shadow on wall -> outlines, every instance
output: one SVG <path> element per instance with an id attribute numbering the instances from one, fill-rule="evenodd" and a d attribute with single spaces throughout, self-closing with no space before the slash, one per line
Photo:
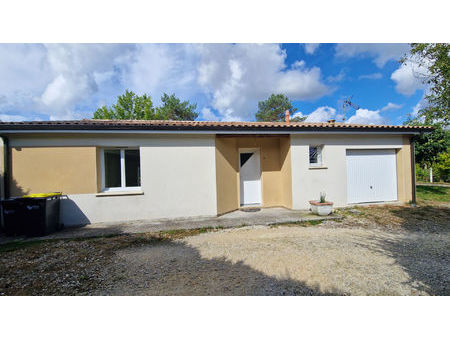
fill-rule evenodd
<path id="1" fill-rule="evenodd" d="M 6 189 L 9 193 L 9 197 L 20 197 L 24 195 L 30 194 L 30 190 L 25 189 L 24 187 L 20 186 L 14 178 L 10 178 L 7 183 L 6 181 L 5 183 L 3 175 L 0 175 L 0 180 L 2 183 L 2 197 L 5 197 L 4 196 L 6 185 L 8 185 L 8 189 Z"/>
<path id="2" fill-rule="evenodd" d="M 1 197 L 2 201 L 5 197 L 6 191 L 6 185 L 9 184 L 8 186 L 9 190 L 9 196 L 18 197 L 25 195 L 29 193 L 29 190 L 26 190 L 21 187 L 17 182 L 17 181 L 13 179 L 9 180 L 9 182 L 5 182 L 4 177 L 3 175 L 0 175 L 0 185 Z M 3 214 L 2 207 L 0 204 L 0 233 L 1 231 L 2 233 L 4 224 L 3 223 Z M 11 192 L 14 192 L 14 195 L 11 194 Z"/>
<path id="3" fill-rule="evenodd" d="M 84 226 L 91 223 L 89 219 L 78 206 L 75 202 L 66 195 L 61 196 L 60 213 L 60 219 L 64 224 L 64 226 L 74 227 L 79 226 Z"/>
<path id="4" fill-rule="evenodd" d="M 60 213 L 60 220 L 65 222 L 67 226 L 80 226 L 90 224 L 90 221 L 73 200 L 71 200 L 67 195 L 61 196 Z M 8 182 L 4 182 L 2 174 L 0 177 L 0 181 L 4 184 L 9 184 L 9 197 L 20 197 L 29 194 L 30 190 L 20 186 L 14 178 L 9 179 Z M 2 186 L 2 191 L 4 191 L 3 188 Z"/>

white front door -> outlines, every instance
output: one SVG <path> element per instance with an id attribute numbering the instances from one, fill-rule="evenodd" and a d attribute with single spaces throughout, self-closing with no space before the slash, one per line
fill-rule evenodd
<path id="1" fill-rule="evenodd" d="M 261 204 L 261 182 L 260 159 L 260 155 L 259 150 L 255 150 L 251 151 L 240 151 L 240 197 L 240 204 L 242 205 Z"/>
<path id="2" fill-rule="evenodd" d="M 347 157 L 347 189 L 348 203 L 380 202 L 397 200 L 397 185 L 396 154 L 394 149 L 378 149 L 376 150 L 347 150 L 346 159 Z"/>

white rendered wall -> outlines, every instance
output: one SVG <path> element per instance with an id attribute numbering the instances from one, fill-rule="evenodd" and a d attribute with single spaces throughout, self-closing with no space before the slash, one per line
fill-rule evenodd
<path id="1" fill-rule="evenodd" d="M 216 191 L 215 146 L 214 135 L 205 136 L 161 135 L 160 136 L 120 137 L 93 136 L 72 138 L 68 137 L 59 138 L 54 136 L 35 138 L 24 137 L 12 140 L 12 146 L 47 146 L 51 145 L 68 146 L 82 145 L 91 146 L 123 146 L 134 147 L 139 146 L 140 150 L 142 195 L 118 196 L 104 196 L 100 197 L 94 194 L 69 195 L 67 199 L 62 199 L 61 210 L 61 220 L 65 225 L 69 225 L 102 222 L 139 220 L 196 216 L 211 216 L 217 214 Z"/>
<path id="2" fill-rule="evenodd" d="M 336 207 L 347 206 L 347 183 L 346 160 L 346 149 L 398 149 L 402 147 L 402 136 L 378 135 L 371 136 L 359 135 L 291 135 L 292 184 L 293 205 L 293 209 L 309 209 L 309 200 L 315 200 L 319 199 L 320 193 L 325 191 L 327 200 L 333 202 Z M 324 145 L 322 152 L 322 160 L 324 169 L 310 169 L 309 162 L 309 145 Z"/>

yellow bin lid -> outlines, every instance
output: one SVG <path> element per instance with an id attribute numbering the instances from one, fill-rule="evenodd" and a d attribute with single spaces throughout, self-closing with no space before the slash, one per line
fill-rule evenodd
<path id="1" fill-rule="evenodd" d="M 59 196 L 63 193 L 59 192 L 54 192 L 52 193 L 43 193 L 31 194 L 22 196 L 22 197 L 27 198 L 40 198 L 56 196 Z"/>

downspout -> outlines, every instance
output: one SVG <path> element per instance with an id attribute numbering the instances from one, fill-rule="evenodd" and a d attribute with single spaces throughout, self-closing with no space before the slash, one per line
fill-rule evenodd
<path id="1" fill-rule="evenodd" d="M 1 159 L 3 162 L 2 184 L 2 188 L 0 192 L 1 196 L 1 199 L 5 199 L 9 197 L 9 175 L 8 171 L 9 165 L 8 166 L 9 143 L 8 138 L 2 135 L 0 138 L 2 139 L 3 143 L 3 158 Z"/>
<path id="2" fill-rule="evenodd" d="M 412 185 L 412 200 L 411 205 L 412 207 L 416 207 L 417 206 L 416 202 L 416 180 L 415 161 L 415 143 L 412 137 L 410 142 L 411 144 L 411 165 Z"/>
<path id="3" fill-rule="evenodd" d="M 6 199 L 9 193 L 7 174 L 8 164 L 8 153 L 9 149 L 8 140 L 6 137 L 1 135 L 0 137 L 2 141 L 3 151 L 3 157 L 4 158 L 0 159 L 3 163 L 1 175 L 0 198 L 0 200 Z M 0 228 L 4 227 L 2 204 L 0 206 Z"/>

